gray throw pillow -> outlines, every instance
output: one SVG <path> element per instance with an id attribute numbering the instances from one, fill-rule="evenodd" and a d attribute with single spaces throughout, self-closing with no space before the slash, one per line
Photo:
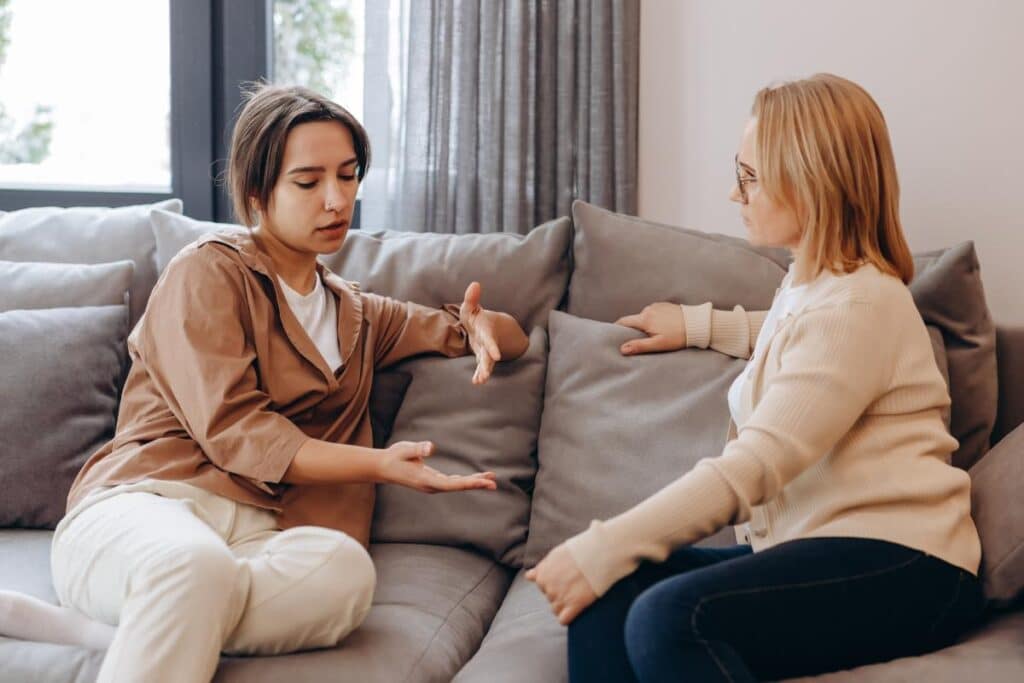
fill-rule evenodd
<path id="1" fill-rule="evenodd" d="M 67 264 L 0 261 L 0 312 L 11 310 L 89 306 L 117 305 L 125 303 L 134 273 L 134 264 L 130 261 L 96 264 Z"/>
<path id="2" fill-rule="evenodd" d="M 460 302 L 469 283 L 477 279 L 483 286 L 483 306 L 512 314 L 526 330 L 546 325 L 548 311 L 557 307 L 564 296 L 570 273 L 569 250 L 573 227 L 566 217 L 536 227 L 526 236 L 505 233 L 453 235 L 395 232 L 364 233 L 356 230 L 350 231 L 341 249 L 319 259 L 326 267 L 347 280 L 358 282 L 363 290 L 433 307 Z M 244 230 L 242 226 L 198 221 L 169 212 L 156 210 L 151 213 L 157 249 L 157 262 L 161 270 L 178 251 L 205 233 L 223 230 Z"/>
<path id="3" fill-rule="evenodd" d="M 155 259 L 155 242 L 149 216 L 152 207 L 180 213 L 182 209 L 181 199 L 169 199 L 155 204 L 110 208 L 88 207 L 62 208 L 31 208 L 0 214 L 0 260 L 69 263 L 105 263 L 123 260 L 133 260 L 135 268 L 130 295 L 130 318 L 132 326 L 141 316 L 157 278 Z"/>
<path id="4" fill-rule="evenodd" d="M 724 446 L 729 419 L 727 389 L 746 363 L 710 350 L 690 349 L 661 354 L 626 357 L 619 352 L 620 345 L 643 334 L 622 326 L 588 320 L 555 311 L 548 322 L 551 343 L 538 451 L 539 465 L 533 499 L 525 561 L 526 567 L 535 564 L 554 546 L 586 528 L 592 519 L 607 519 L 635 505 L 690 470 L 701 458 L 718 456 Z M 727 527 L 700 545 L 728 545 L 736 543 L 734 531 Z"/>
<path id="5" fill-rule="evenodd" d="M 1001 440 L 977 463 L 969 471 L 972 483 L 972 515 L 978 530 L 982 546 L 981 578 L 987 600 L 995 606 L 1006 606 L 1024 595 L 1024 497 L 1020 494 L 1024 483 L 1024 425 L 1020 425 Z"/>
<path id="6" fill-rule="evenodd" d="M 948 378 L 952 402 L 949 429 L 961 444 L 952 457 L 953 464 L 967 470 L 987 452 L 996 418 L 998 399 L 998 374 L 996 352 L 996 332 L 986 303 L 978 259 L 973 242 L 966 242 L 947 249 L 915 255 L 916 275 L 909 288 L 925 323 L 937 327 L 942 333 L 948 365 Z"/>
<path id="7" fill-rule="evenodd" d="M 535 454 L 543 400 L 548 336 L 542 328 L 534 328 L 526 354 L 514 361 L 498 364 L 487 384 L 476 386 L 470 384 L 476 360 L 471 356 L 454 359 L 427 357 L 410 360 L 398 366 L 414 377 L 395 422 L 390 442 L 432 440 L 437 449 L 427 464 L 448 474 L 467 474 L 479 471 L 495 471 L 498 490 L 451 493 L 429 496 L 403 487 L 379 485 L 372 534 L 374 542 L 410 542 L 470 547 L 510 566 L 521 566 L 530 513 L 530 495 L 536 470 Z"/>
<path id="8" fill-rule="evenodd" d="M 738 304 L 749 310 L 767 310 L 792 258 L 787 250 L 757 248 L 742 239 L 663 225 L 615 213 L 578 201 L 573 204 L 575 266 L 569 288 L 567 311 L 574 315 L 609 322 L 659 300 L 698 305 L 710 301 L 717 308 L 729 309 Z M 969 242 L 951 248 L 915 255 L 916 276 L 909 288 L 926 325 L 938 327 L 944 342 L 951 399 L 950 429 L 961 445 L 952 458 L 953 464 L 966 469 L 985 453 L 996 417 L 997 379 L 994 330 L 985 300 L 974 244 Z"/>
<path id="9" fill-rule="evenodd" d="M 0 527 L 53 528 L 63 515 L 68 489 L 87 458 L 114 435 L 119 396 L 128 363 L 125 342 L 128 331 L 127 306 L 108 306 L 0 312 L 0 446 Z"/>

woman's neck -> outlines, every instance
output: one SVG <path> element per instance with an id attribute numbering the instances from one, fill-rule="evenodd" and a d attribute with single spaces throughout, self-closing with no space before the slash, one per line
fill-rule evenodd
<path id="1" fill-rule="evenodd" d="M 312 291 L 316 283 L 316 255 L 296 250 L 290 247 L 270 232 L 257 226 L 252 233 L 258 247 L 269 256 L 279 277 L 290 287 L 301 294 L 307 294 Z"/>

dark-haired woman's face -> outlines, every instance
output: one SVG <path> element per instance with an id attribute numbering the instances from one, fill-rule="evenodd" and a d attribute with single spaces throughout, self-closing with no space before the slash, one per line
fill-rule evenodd
<path id="1" fill-rule="evenodd" d="M 260 209 L 260 230 L 268 232 L 286 246 L 296 251 L 312 254 L 331 253 L 340 248 L 346 236 L 353 211 L 359 183 L 356 175 L 357 159 L 350 131 L 342 124 L 335 121 L 317 121 L 297 125 L 288 134 L 283 155 L 281 171 L 272 191 L 268 207 Z"/>

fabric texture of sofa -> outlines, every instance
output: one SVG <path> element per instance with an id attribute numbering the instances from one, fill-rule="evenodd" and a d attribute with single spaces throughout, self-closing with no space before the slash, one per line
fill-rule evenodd
<path id="1" fill-rule="evenodd" d="M 472 359 L 413 358 L 377 374 L 371 404 L 376 442 L 431 438 L 439 446 L 432 465 L 451 473 L 490 469 L 498 475 L 498 491 L 428 496 L 395 487 L 380 486 L 370 548 L 379 576 L 373 609 L 364 624 L 336 648 L 272 657 L 222 658 L 216 681 L 539 682 L 567 680 L 565 635 L 540 592 L 522 574 L 551 548 L 595 519 L 617 514 L 723 447 L 728 416 L 725 392 L 744 362 L 710 351 L 689 350 L 627 359 L 618 354 L 618 345 L 639 334 L 611 323 L 653 301 L 712 302 L 716 308 L 767 308 L 790 262 L 785 251 L 755 248 L 737 238 L 651 223 L 576 202 L 572 216 L 540 225 L 527 235 L 448 235 L 351 232 L 342 250 L 323 259 L 326 266 L 369 291 L 430 305 L 457 302 L 472 279 L 483 284 L 483 305 L 512 313 L 530 334 L 530 348 L 520 360 L 501 365 L 485 387 L 471 387 Z M 112 434 L 125 367 L 124 336 L 143 311 L 149 293 L 169 259 L 201 234 L 228 226 L 192 221 L 175 201 L 115 209 L 34 209 L 0 214 L 0 590 L 20 590 L 55 603 L 49 572 L 49 542 L 73 473 L 94 446 Z M 917 255 L 918 275 L 911 287 L 953 399 L 948 423 L 961 445 L 951 461 L 972 474 L 974 514 L 983 542 L 982 576 L 990 608 L 983 624 L 944 651 L 802 679 L 829 683 L 909 681 L 1024 681 L 1024 425 L 1024 328 L 997 327 L 989 317 L 973 244 Z M 96 678 L 103 652 L 0 638 L 0 681 L 86 682 Z M 701 543 L 720 545 L 736 542 L 729 528 Z"/>

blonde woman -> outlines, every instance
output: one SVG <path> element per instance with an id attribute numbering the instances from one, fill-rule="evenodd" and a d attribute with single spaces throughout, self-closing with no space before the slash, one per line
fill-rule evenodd
<path id="1" fill-rule="evenodd" d="M 731 192 L 755 245 L 790 247 L 795 260 L 768 312 L 712 311 L 710 307 L 657 303 L 619 321 L 649 335 L 623 345 L 624 355 L 699 346 L 751 360 L 729 390 L 730 437 L 721 456 L 700 461 L 691 471 L 630 510 L 591 527 L 552 550 L 528 575 L 545 592 L 562 624 L 569 624 L 569 668 L 571 681 L 750 681 L 808 675 L 921 653 L 947 645 L 975 621 L 984 606 L 977 578 L 981 544 L 970 514 L 969 475 L 946 463 L 957 444 L 940 417 L 949 399 L 924 327 L 907 287 L 914 269 L 898 216 L 898 186 L 889 136 L 881 111 L 866 91 L 844 78 L 823 74 L 759 91 L 736 158 L 736 183 Z M 726 549 L 700 549 L 689 545 L 728 525 L 736 525 L 744 543 Z"/>

